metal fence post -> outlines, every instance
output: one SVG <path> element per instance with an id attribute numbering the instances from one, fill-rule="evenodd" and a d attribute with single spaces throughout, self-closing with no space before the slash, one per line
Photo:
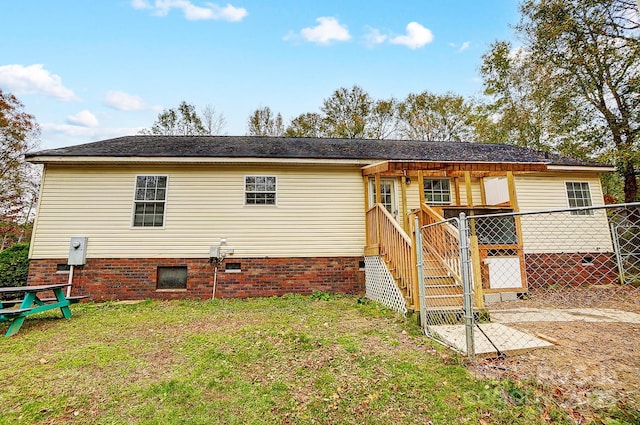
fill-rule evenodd
<path id="1" fill-rule="evenodd" d="M 619 279 L 619 283 L 624 284 L 625 280 L 624 273 L 624 267 L 621 249 L 620 248 L 619 240 L 618 227 L 615 223 L 610 223 L 610 229 L 613 243 L 614 247 L 614 251 L 616 258 L 618 269 Z"/>
<path id="2" fill-rule="evenodd" d="M 426 315 L 426 300 L 424 282 L 424 259 L 422 243 L 422 233 L 418 217 L 414 217 L 414 222 L 415 235 L 416 247 L 417 271 L 419 294 L 420 318 L 422 328 L 426 332 L 427 328 Z"/>
<path id="3" fill-rule="evenodd" d="M 474 359 L 475 353 L 474 341 L 473 304 L 472 278 L 471 269 L 471 260 L 469 254 L 468 221 L 464 212 L 459 214 L 460 223 L 459 227 L 460 243 L 460 258 L 462 266 L 463 298 L 467 355 L 470 359 Z"/>

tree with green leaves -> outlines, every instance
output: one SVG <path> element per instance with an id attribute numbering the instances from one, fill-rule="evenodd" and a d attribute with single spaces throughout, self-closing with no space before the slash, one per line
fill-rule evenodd
<path id="1" fill-rule="evenodd" d="M 393 98 L 388 99 L 377 100 L 373 102 L 367 125 L 367 137 L 373 139 L 388 139 L 394 137 L 396 134 L 398 124 L 397 115 L 399 106 L 399 102 Z"/>
<path id="2" fill-rule="evenodd" d="M 342 87 L 334 91 L 330 97 L 324 100 L 321 108 L 323 124 L 327 137 L 342 138 L 363 138 L 367 137 L 367 125 L 374 103 L 369 94 L 360 87 L 355 85 L 349 89 Z"/>
<path id="3" fill-rule="evenodd" d="M 553 82 L 552 98 L 561 102 L 557 109 L 561 110 L 562 103 L 570 102 L 583 118 L 580 126 L 584 136 L 584 146 L 596 147 L 602 158 L 612 161 L 623 178 L 625 202 L 632 202 L 638 199 L 638 168 L 640 164 L 640 155 L 638 150 L 640 126 L 640 26 L 638 10 L 634 0 L 525 0 L 520 5 L 521 19 L 516 28 L 517 34 L 524 42 L 524 47 L 530 55 L 533 70 L 547 73 Z"/>
<path id="4" fill-rule="evenodd" d="M 321 115 L 317 113 L 304 113 L 291 120 L 284 133 L 284 137 L 325 137 L 324 125 Z"/>
<path id="5" fill-rule="evenodd" d="M 205 135 L 210 134 L 208 129 L 204 125 L 202 120 L 197 113 L 195 106 L 182 101 L 178 107 L 163 110 L 158 116 L 156 120 L 150 129 L 141 130 L 141 134 L 180 136 Z"/>
<path id="6" fill-rule="evenodd" d="M 581 110 L 572 103 L 570 97 L 558 89 L 553 68 L 537 64 L 530 53 L 523 49 L 515 49 L 510 42 L 499 41 L 492 44 L 488 52 L 484 54 L 480 72 L 484 81 L 485 94 L 489 100 L 484 106 L 486 120 L 478 122 L 476 129 L 479 139 L 487 143 L 507 143 L 545 151 L 553 151 L 582 158 L 588 153 L 580 150 L 576 140 L 580 135 L 582 119 Z"/>
<path id="7" fill-rule="evenodd" d="M 14 95 L 4 92 L 0 89 L 0 188 L 0 233 L 1 237 L 0 250 L 20 239 L 21 230 L 29 220 L 30 216 L 29 206 L 33 206 L 36 199 L 38 183 L 38 174 L 33 167 L 24 160 L 24 154 L 38 145 L 39 127 L 34 116 L 24 111 L 24 106 Z"/>
<path id="8" fill-rule="evenodd" d="M 419 140 L 467 141 L 474 139 L 474 125 L 476 118 L 474 105 L 459 95 L 449 92 L 442 95 L 432 93 L 428 91 L 417 94 L 410 93 L 398 106 L 399 132 L 401 136 L 408 139 Z"/>
<path id="9" fill-rule="evenodd" d="M 278 137 L 283 135 L 284 131 L 284 126 L 283 119 L 280 113 L 274 114 L 269 107 L 257 108 L 249 117 L 248 122 L 248 130 L 247 134 L 251 136 L 265 136 Z"/>

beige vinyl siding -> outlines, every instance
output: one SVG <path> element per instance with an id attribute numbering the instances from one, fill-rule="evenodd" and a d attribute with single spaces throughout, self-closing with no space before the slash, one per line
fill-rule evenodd
<path id="1" fill-rule="evenodd" d="M 411 179 L 411 184 L 407 188 L 407 205 L 408 213 L 413 209 L 420 209 L 420 185 L 417 177 Z"/>
<path id="2" fill-rule="evenodd" d="M 67 258 L 70 236 L 88 236 L 88 258 L 208 257 L 209 245 L 218 244 L 220 237 L 227 237 L 228 247 L 234 249 L 236 258 L 255 257 L 361 256 L 365 237 L 363 185 L 359 166 L 277 166 L 271 165 L 191 167 L 187 166 L 157 167 L 148 166 L 60 167 L 49 165 L 46 171 L 36 231 L 33 241 L 31 258 Z M 165 223 L 163 228 L 132 228 L 132 206 L 136 175 L 168 175 Z M 277 205 L 244 205 L 244 178 L 248 175 L 277 176 Z"/>
<path id="3" fill-rule="evenodd" d="M 471 187 L 472 203 L 467 199 L 467 195 L 465 181 L 464 177 L 460 177 L 459 180 L 460 195 L 460 199 L 461 205 L 482 205 L 481 196 L 480 179 L 473 177 L 471 179 Z M 452 178 L 451 182 L 452 192 L 452 204 L 455 204 L 455 182 Z"/>
<path id="4" fill-rule="evenodd" d="M 553 252 L 611 252 L 613 248 L 607 220 L 604 210 L 600 210 L 591 215 L 572 215 L 568 213 L 561 213 L 525 216 L 521 218 L 525 253 Z M 520 175 L 515 177 L 518 205 L 521 212 L 569 208 L 565 182 L 589 182 L 593 207 L 604 205 L 602 190 L 598 174 L 592 173 L 546 173 L 544 174 Z"/>

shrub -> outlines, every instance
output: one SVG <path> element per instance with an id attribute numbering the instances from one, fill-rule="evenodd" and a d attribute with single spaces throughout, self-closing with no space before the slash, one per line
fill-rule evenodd
<path id="1" fill-rule="evenodd" d="M 315 291 L 310 295 L 310 299 L 312 300 L 316 300 L 329 301 L 336 298 L 337 297 L 333 294 L 327 292 L 321 291 Z"/>
<path id="2" fill-rule="evenodd" d="M 17 244 L 0 252 L 0 286 L 6 287 L 9 286 L 25 286 L 27 282 L 29 263 L 28 257 L 29 247 L 27 244 Z"/>

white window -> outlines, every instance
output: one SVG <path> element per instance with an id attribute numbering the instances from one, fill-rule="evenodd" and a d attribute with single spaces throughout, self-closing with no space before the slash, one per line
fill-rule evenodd
<path id="1" fill-rule="evenodd" d="M 136 177 L 136 182 L 133 211 L 133 227 L 162 227 L 164 224 L 164 218 L 167 187 L 167 176 L 142 175 Z"/>
<path id="2" fill-rule="evenodd" d="M 245 176 L 245 205 L 276 205 L 277 178 L 274 176 Z"/>
<path id="3" fill-rule="evenodd" d="M 565 182 L 569 208 L 588 207 L 592 206 L 592 202 L 589 184 L 588 182 Z M 593 210 L 586 210 L 584 211 L 571 211 L 572 215 L 593 215 Z"/>
<path id="4" fill-rule="evenodd" d="M 447 179 L 424 179 L 424 190 L 425 202 L 429 205 L 451 205 L 451 196 L 450 181 Z"/>

